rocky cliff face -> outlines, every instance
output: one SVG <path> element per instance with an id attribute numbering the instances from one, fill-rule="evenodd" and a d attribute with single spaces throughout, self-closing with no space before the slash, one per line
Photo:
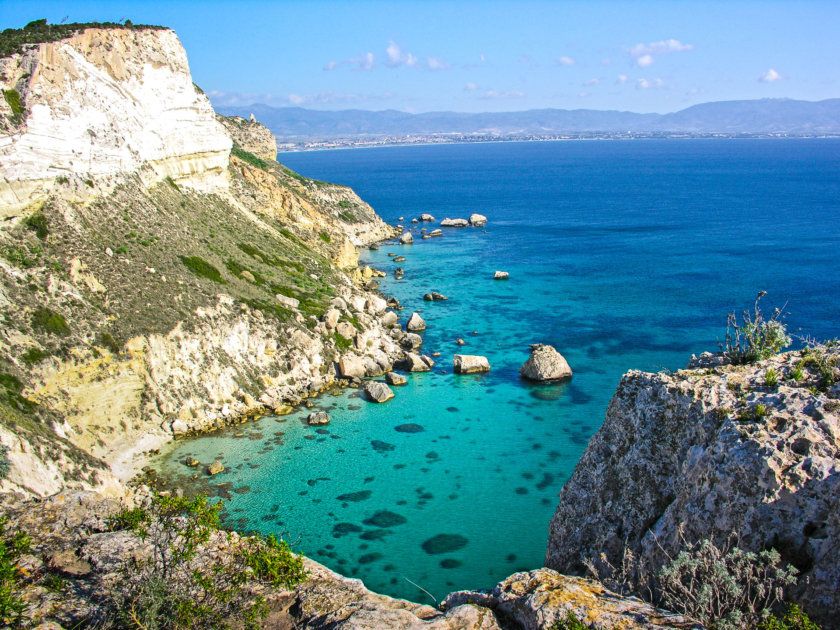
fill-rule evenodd
<path id="1" fill-rule="evenodd" d="M 22 113 L 12 112 L 7 98 L 0 106 L 0 215 L 6 220 L 0 230 L 0 412 L 0 438 L 10 467 L 2 487 L 43 496 L 68 488 L 97 488 L 116 493 L 142 462 L 137 456 L 180 433 L 211 428 L 248 414 L 279 409 L 337 380 L 336 361 L 344 354 L 358 355 L 371 374 L 389 368 L 398 354 L 399 327 L 382 325 L 386 302 L 363 288 L 372 277 L 357 268 L 358 247 L 391 236 L 394 231 L 349 189 L 306 179 L 270 159 L 262 159 L 241 148 L 231 156 L 233 141 L 203 95 L 193 86 L 183 49 L 171 30 L 86 29 L 64 40 L 32 46 L 0 62 L 3 87 L 20 93 Z M 273 144 L 270 132 L 249 122 L 250 134 Z"/>
<path id="2" fill-rule="evenodd" d="M 840 388 L 836 387 L 838 358 L 836 350 L 826 348 L 809 353 L 787 353 L 757 365 L 712 367 L 654 374 L 632 371 L 624 376 L 608 408 L 605 423 L 591 441 L 573 475 L 561 491 L 558 509 L 551 523 L 546 565 L 562 572 L 581 572 L 583 559 L 597 559 L 602 552 L 617 567 L 626 544 L 649 571 L 656 571 L 680 550 L 680 532 L 689 541 L 711 539 L 722 546 L 733 532 L 740 537 L 739 546 L 756 551 L 772 547 L 801 572 L 799 585 L 789 593 L 828 627 L 838 627 L 829 613 L 840 609 L 840 474 Z"/>
<path id="3" fill-rule="evenodd" d="M 253 120 L 249 121 L 238 116 L 228 117 L 217 114 L 216 118 L 225 128 L 231 137 L 235 147 L 238 147 L 264 160 L 275 160 L 277 156 L 277 147 L 275 137 L 267 128 Z"/>
<path id="4" fill-rule="evenodd" d="M 31 46 L 23 52 L 0 60 L 0 83 L 5 92 L 14 92 L 21 112 L 14 112 L 8 98 L 0 101 L 0 217 L 5 218 L 54 192 L 73 201 L 85 200 L 94 188 L 106 190 L 114 186 L 114 177 L 145 168 L 147 184 L 169 177 L 180 185 L 207 192 L 225 189 L 231 138 L 216 118 L 207 97 L 193 84 L 184 49 L 172 30 L 89 29 L 63 40 Z M 57 181 L 70 181 L 56 191 Z"/>

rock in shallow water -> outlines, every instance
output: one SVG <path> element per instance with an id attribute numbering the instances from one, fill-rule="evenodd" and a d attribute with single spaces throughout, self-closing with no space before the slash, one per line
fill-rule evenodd
<path id="1" fill-rule="evenodd" d="M 385 376 L 387 383 L 392 386 L 402 386 L 407 384 L 407 380 L 405 376 L 402 375 L 395 372 L 388 372 Z"/>
<path id="2" fill-rule="evenodd" d="M 455 373 L 460 374 L 468 374 L 489 372 L 491 368 L 488 360 L 485 356 L 471 355 L 466 355 L 456 354 L 453 358 L 453 368 Z"/>
<path id="3" fill-rule="evenodd" d="M 484 226 L 487 222 L 487 217 L 483 215 L 476 213 L 470 214 L 469 221 L 470 225 L 476 227 L 480 227 Z"/>
<path id="4" fill-rule="evenodd" d="M 364 389 L 367 399 L 371 401 L 371 402 L 380 403 L 386 402 L 394 397 L 394 392 L 384 383 L 376 381 L 370 381 L 365 384 Z"/>
<path id="5" fill-rule="evenodd" d="M 426 323 L 423 319 L 417 312 L 413 312 L 406 326 L 407 331 L 415 332 L 422 331 L 426 329 Z"/>
<path id="6" fill-rule="evenodd" d="M 330 423 L 330 417 L 327 412 L 321 411 L 317 411 L 309 414 L 308 419 L 308 424 L 311 426 L 321 426 L 326 425 Z"/>
<path id="7" fill-rule="evenodd" d="M 572 377 L 572 371 L 566 359 L 551 345 L 535 344 L 530 347 L 530 355 L 528 359 L 519 370 L 520 375 L 524 378 L 531 380 L 545 382 L 566 379 Z"/>

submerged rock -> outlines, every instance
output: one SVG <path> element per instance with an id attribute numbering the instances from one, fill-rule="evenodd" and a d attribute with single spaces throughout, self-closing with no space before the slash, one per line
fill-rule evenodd
<path id="1" fill-rule="evenodd" d="M 481 227 L 487 224 L 487 217 L 483 215 L 476 213 L 472 213 L 469 218 L 469 224 L 475 227 Z"/>
<path id="2" fill-rule="evenodd" d="M 371 402 L 380 403 L 386 402 L 394 397 L 394 392 L 384 383 L 376 381 L 370 381 L 365 384 L 364 389 L 366 396 Z"/>
<path id="3" fill-rule="evenodd" d="M 491 368 L 487 357 L 476 355 L 466 355 L 456 354 L 453 358 L 453 369 L 456 374 L 467 374 L 489 372 Z"/>
<path id="4" fill-rule="evenodd" d="M 423 319 L 417 312 L 413 312 L 406 326 L 406 330 L 413 332 L 422 331 L 426 329 L 426 323 Z"/>
<path id="5" fill-rule="evenodd" d="M 528 359 L 520 369 L 519 372 L 522 377 L 531 380 L 545 382 L 566 379 L 572 377 L 572 371 L 565 358 L 551 345 L 535 344 L 530 346 L 530 355 Z"/>
<path id="6" fill-rule="evenodd" d="M 225 470 L 224 466 L 221 461 L 216 460 L 210 465 L 207 470 L 209 475 L 213 476 L 222 472 Z"/>
<path id="7" fill-rule="evenodd" d="M 324 411 L 318 411 L 309 414 L 307 421 L 310 426 L 321 426 L 326 425 L 330 423 L 330 417 L 328 413 Z"/>

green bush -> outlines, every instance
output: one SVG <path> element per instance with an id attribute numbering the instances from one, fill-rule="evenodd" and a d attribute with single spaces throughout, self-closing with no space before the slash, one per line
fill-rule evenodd
<path id="1" fill-rule="evenodd" d="M 764 381 L 766 386 L 771 388 L 775 388 L 778 384 L 779 378 L 778 373 L 775 369 L 771 367 L 765 371 Z"/>
<path id="2" fill-rule="evenodd" d="M 333 335 L 333 340 L 337 348 L 343 352 L 348 350 L 352 344 L 352 340 L 345 337 L 336 332 Z"/>
<path id="3" fill-rule="evenodd" d="M 264 599 L 246 594 L 243 587 L 252 577 L 270 585 L 291 587 L 306 577 L 302 557 L 293 554 L 286 543 L 275 538 L 245 537 L 240 539 L 218 529 L 221 504 L 212 504 L 203 496 L 188 498 L 157 495 L 149 507 L 124 510 L 111 519 L 112 528 L 131 530 L 150 546 L 151 552 L 147 560 L 127 560 L 117 583 L 109 589 L 105 603 L 118 627 L 143 628 L 147 630 L 228 628 L 235 627 L 256 628 L 268 612 Z M 207 547 L 218 543 L 226 547 L 224 554 L 201 554 Z"/>
<path id="4" fill-rule="evenodd" d="M 31 542 L 23 532 L 18 531 L 11 535 L 5 530 L 9 520 L 5 518 L 0 518 L 0 623 L 3 627 L 22 628 L 28 617 L 26 613 L 26 605 L 22 598 L 21 593 L 23 585 L 23 575 L 18 565 L 20 556 L 29 552 Z"/>
<path id="5" fill-rule="evenodd" d="M 330 243 L 331 239 L 330 235 L 324 232 L 320 232 L 319 235 L 320 239 L 326 243 Z"/>
<path id="6" fill-rule="evenodd" d="M 42 307 L 34 311 L 31 320 L 33 329 L 61 336 L 66 336 L 70 334 L 71 330 L 63 316 L 46 307 Z"/>
<path id="7" fill-rule="evenodd" d="M 4 98 L 12 111 L 14 117 L 17 118 L 21 116 L 24 111 L 21 102 L 20 94 L 14 89 L 12 89 L 3 91 Z"/>
<path id="8" fill-rule="evenodd" d="M 208 262 L 197 256 L 186 257 L 181 255 L 179 258 L 188 269 L 193 272 L 196 276 L 208 279 L 220 284 L 225 284 L 220 272 L 217 268 Z"/>
<path id="9" fill-rule="evenodd" d="M 268 163 L 249 152 L 236 145 L 234 145 L 231 150 L 231 154 L 247 163 L 264 170 L 268 170 Z"/>
<path id="10" fill-rule="evenodd" d="M 589 626 L 579 620 L 575 614 L 569 611 L 564 619 L 557 621 L 551 626 L 551 630 L 590 630 Z"/>
<path id="11" fill-rule="evenodd" d="M 23 29 L 4 29 L 0 35 L 0 58 L 8 57 L 23 50 L 24 46 L 28 44 L 47 43 L 70 37 L 86 28 L 117 29 L 127 28 L 135 30 L 156 29 L 162 29 L 166 27 L 146 25 L 134 25 L 128 20 L 123 24 L 108 22 L 100 23 L 94 22 L 86 23 L 48 24 L 45 18 L 30 22 Z"/>
<path id="12" fill-rule="evenodd" d="M 36 213 L 27 218 L 25 224 L 30 230 L 35 231 L 37 237 L 43 240 L 49 235 L 48 223 L 46 217 L 40 213 Z"/>
<path id="13" fill-rule="evenodd" d="M 25 352 L 21 355 L 21 359 L 28 365 L 33 365 L 50 356 L 50 353 L 44 351 L 39 348 L 32 347 Z"/>
<path id="14" fill-rule="evenodd" d="M 838 342 L 833 340 L 825 343 L 811 341 L 806 349 L 802 351 L 802 357 L 796 367 L 800 369 L 805 368 L 815 371 L 818 377 L 817 390 L 824 392 L 835 383 L 840 382 L 840 357 L 837 353 Z"/>
<path id="15" fill-rule="evenodd" d="M 808 615 L 801 610 L 796 604 L 787 604 L 784 611 L 780 617 L 775 614 L 769 616 L 758 625 L 758 630 L 820 630 L 820 627 L 809 619 Z"/>
<path id="16" fill-rule="evenodd" d="M 787 334 L 785 326 L 782 322 L 783 310 L 775 309 L 770 319 L 766 319 L 761 312 L 758 305 L 761 298 L 766 295 L 766 291 L 760 291 L 757 296 L 752 313 L 744 311 L 740 325 L 735 312 L 728 315 L 725 343 L 719 345 L 725 356 L 734 364 L 746 364 L 769 358 L 791 344 L 791 339 Z"/>

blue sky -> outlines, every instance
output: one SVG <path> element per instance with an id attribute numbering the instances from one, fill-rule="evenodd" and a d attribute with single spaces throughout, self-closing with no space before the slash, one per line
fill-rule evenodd
<path id="1" fill-rule="evenodd" d="M 30 20 L 45 17 L 51 22 L 131 19 L 136 23 L 164 24 L 176 30 L 187 51 L 195 82 L 207 92 L 216 105 L 261 102 L 276 106 L 293 105 L 316 109 L 395 109 L 414 112 L 449 110 L 469 112 L 557 108 L 615 109 L 642 112 L 668 112 L 706 101 L 783 97 L 811 100 L 840 97 L 840 1 L 606 1 L 405 1 L 401 2 L 316 0 L 305 2 L 177 2 L 52 2 L 1 0 L 0 28 L 20 27 Z"/>

